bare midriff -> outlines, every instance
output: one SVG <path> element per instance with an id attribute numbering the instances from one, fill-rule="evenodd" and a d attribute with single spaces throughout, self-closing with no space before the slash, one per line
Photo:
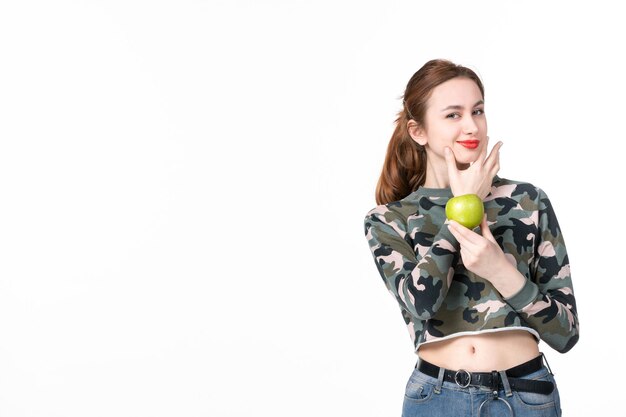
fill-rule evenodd
<path id="1" fill-rule="evenodd" d="M 505 370 L 525 362 L 540 355 L 537 341 L 531 333 L 521 330 L 509 330 L 503 331 L 461 336 L 445 340 L 421 345 L 418 351 L 419 357 L 437 366 L 453 370 L 463 369 L 474 372 L 488 372 L 494 370 Z"/>

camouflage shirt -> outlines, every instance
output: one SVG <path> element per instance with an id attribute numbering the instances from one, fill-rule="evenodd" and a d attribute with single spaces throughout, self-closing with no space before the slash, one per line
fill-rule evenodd
<path id="1" fill-rule="evenodd" d="M 364 223 L 366 237 L 378 270 L 387 288 L 398 303 L 416 350 L 423 344 L 467 334 L 512 329 L 526 330 L 559 352 L 567 352 L 578 340 L 579 327 L 567 253 L 557 219 L 547 195 L 540 189 L 530 184 L 501 178 L 495 176 L 490 194 L 483 201 L 492 234 L 509 259 L 526 278 L 526 282 L 519 292 L 506 299 L 486 280 L 465 269 L 460 256 L 460 245 L 448 228 L 445 215 L 445 204 L 453 196 L 450 189 L 420 188 L 401 200 L 378 206 L 367 213 Z"/>

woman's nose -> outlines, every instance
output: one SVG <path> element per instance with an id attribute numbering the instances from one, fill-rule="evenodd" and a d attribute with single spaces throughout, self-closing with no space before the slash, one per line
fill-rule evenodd
<path id="1" fill-rule="evenodd" d="M 464 133 L 469 134 L 474 134 L 476 133 L 478 129 L 476 124 L 473 119 L 474 118 L 468 117 L 470 118 L 466 118 L 463 128 Z"/>

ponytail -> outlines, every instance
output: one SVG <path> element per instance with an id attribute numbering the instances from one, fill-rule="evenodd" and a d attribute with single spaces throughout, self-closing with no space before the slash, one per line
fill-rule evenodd
<path id="1" fill-rule="evenodd" d="M 376 203 L 380 205 L 399 200 L 416 190 L 419 186 L 423 185 L 426 177 L 426 153 L 424 147 L 415 142 L 409 134 L 407 126 L 409 119 L 405 106 L 396 119 L 396 126 L 388 146 L 386 155 L 381 174 L 376 187 Z"/>

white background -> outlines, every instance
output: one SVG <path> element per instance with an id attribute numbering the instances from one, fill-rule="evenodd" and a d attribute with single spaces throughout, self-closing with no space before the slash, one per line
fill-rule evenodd
<path id="1" fill-rule="evenodd" d="M 500 176 L 532 182 L 545 190 L 553 202 L 568 246 L 581 324 L 581 342 L 564 356 L 541 344 L 560 383 L 564 416 L 625 415 L 619 396 L 625 362 L 617 336 L 623 336 L 622 304 L 625 300 L 623 238 L 623 162 L 625 83 L 622 15 L 609 2 L 531 1 L 520 2 L 346 1 L 1 1 L 0 5 L 0 416 L 399 416 L 404 386 L 416 359 L 397 305 L 384 287 L 364 237 L 363 217 L 374 205 L 374 190 L 406 81 L 430 58 L 446 58 L 475 69 L 484 80 L 490 138 L 503 141 Z"/>

